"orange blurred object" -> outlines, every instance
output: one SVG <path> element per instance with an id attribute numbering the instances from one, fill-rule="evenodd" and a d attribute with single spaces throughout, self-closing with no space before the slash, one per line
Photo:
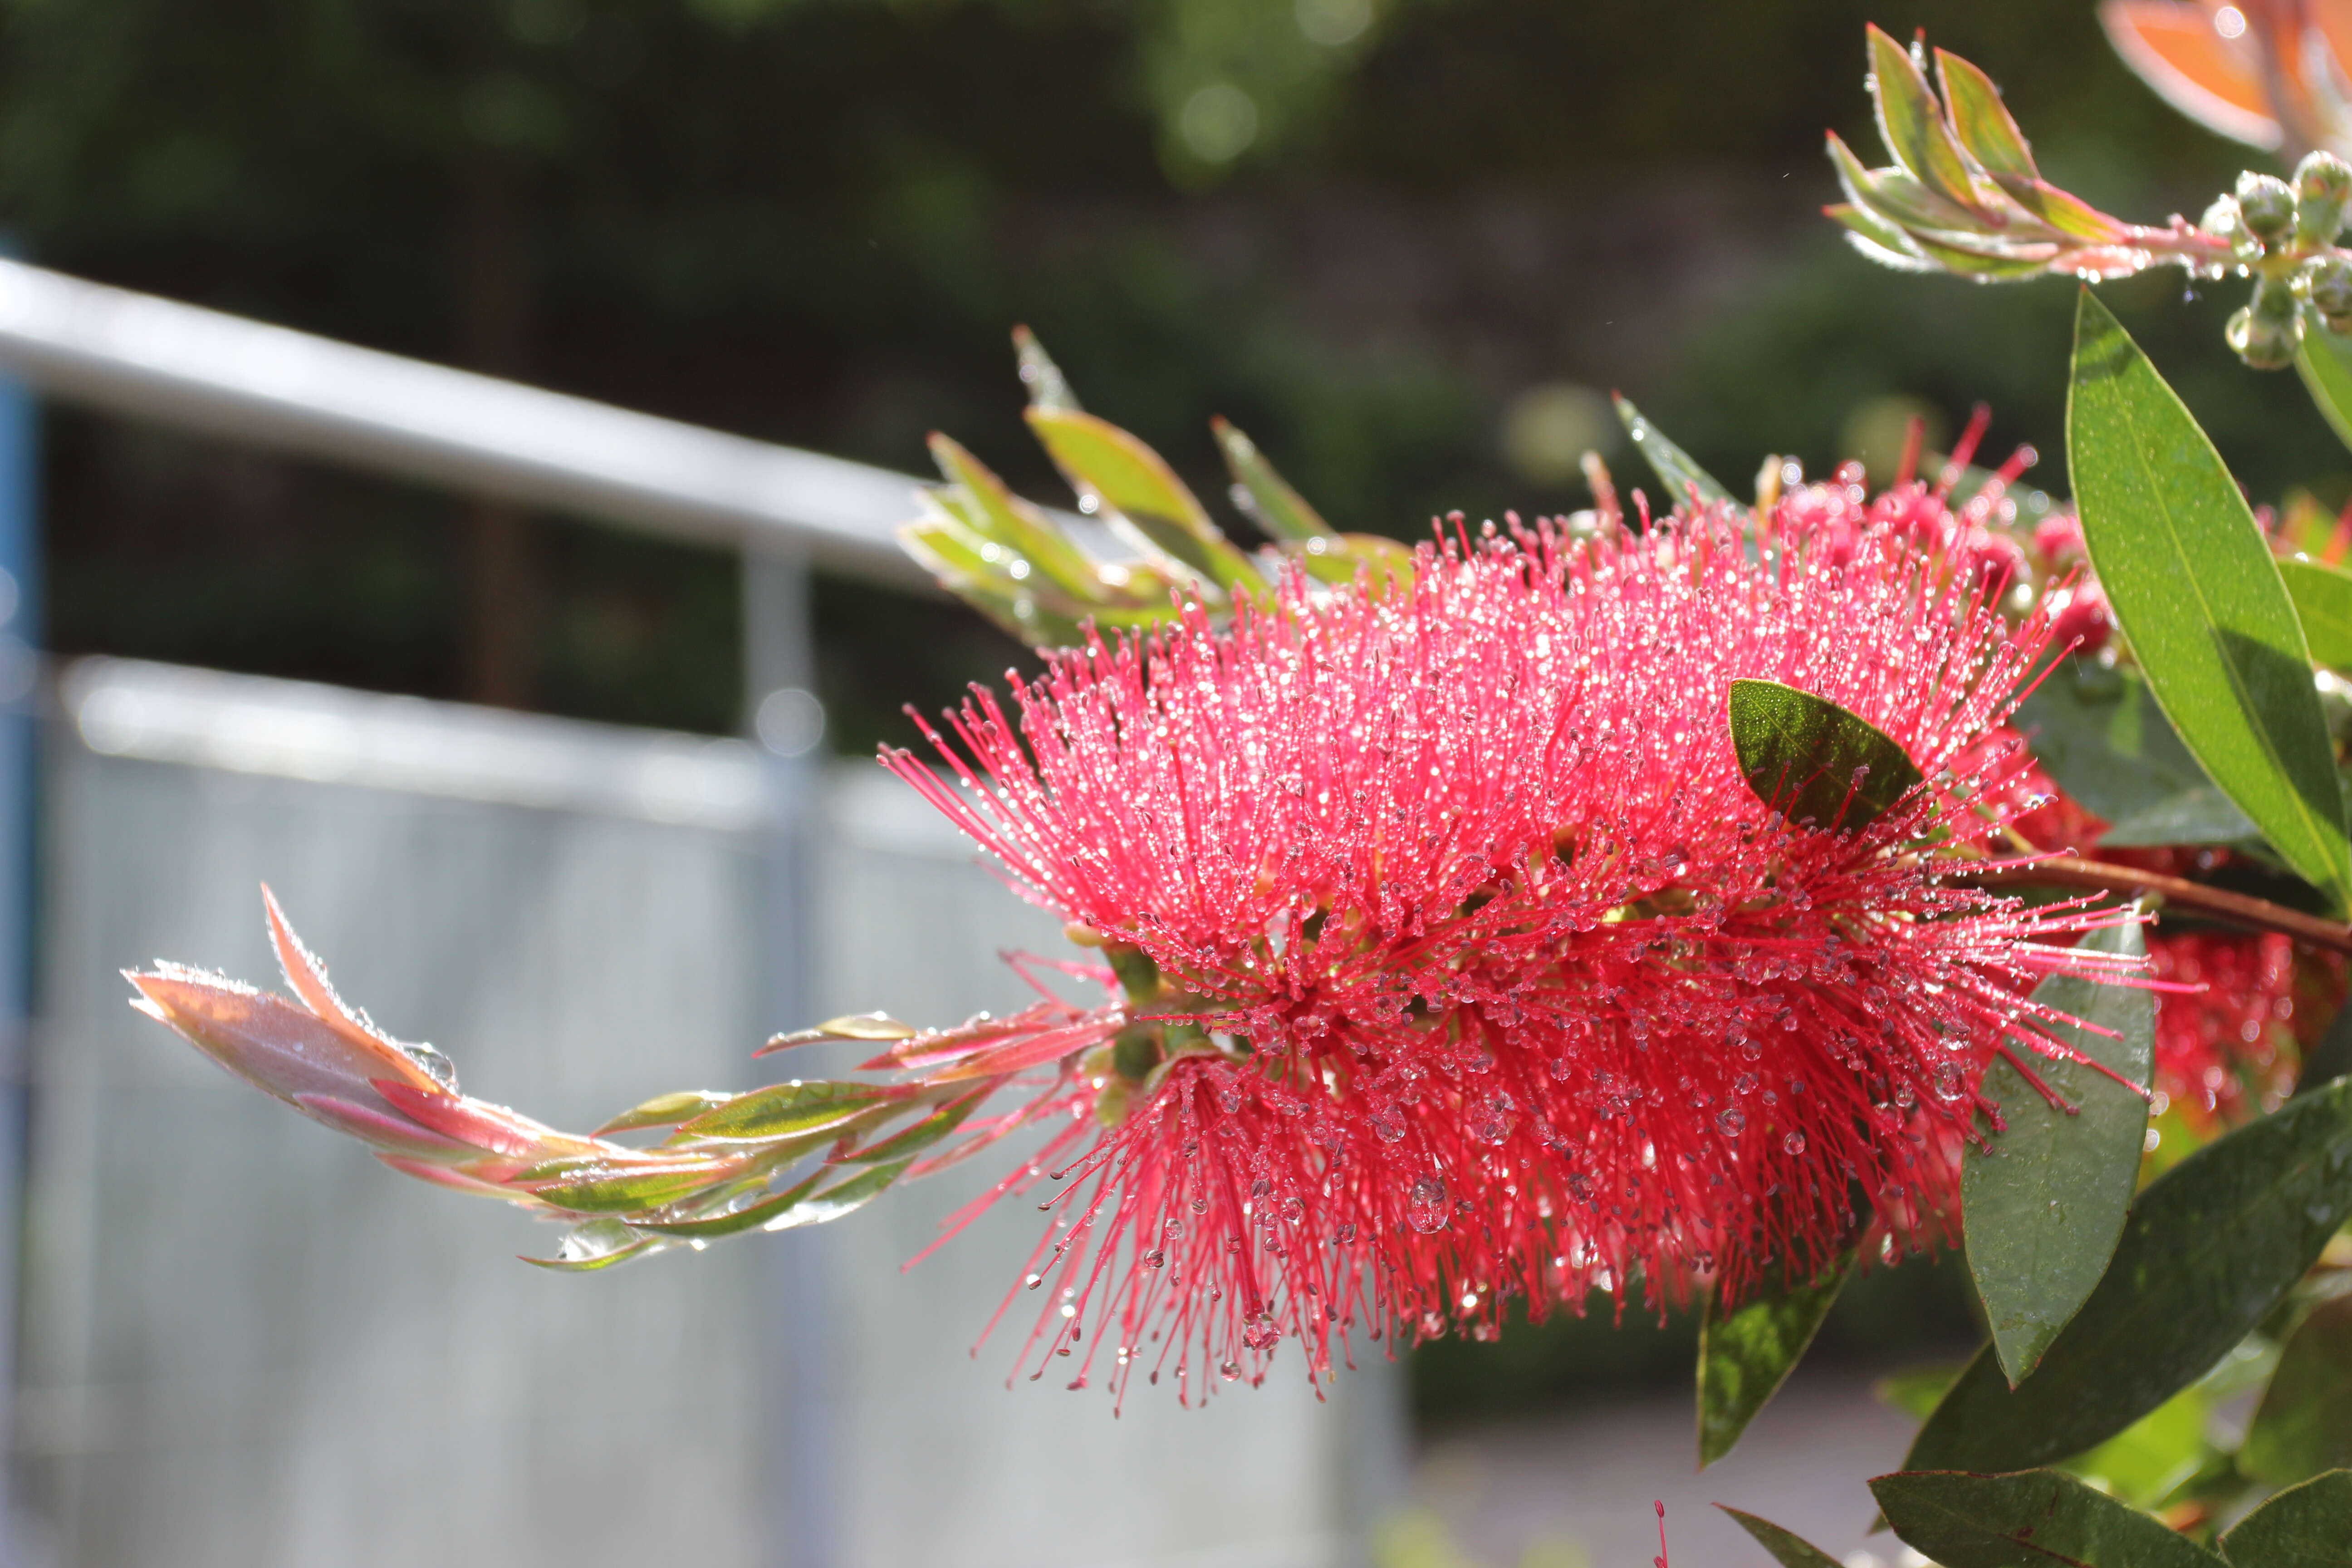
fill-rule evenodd
<path id="1" fill-rule="evenodd" d="M 2315 147 L 2352 154 L 2352 84 L 2343 62 L 2352 58 L 2352 0 L 2105 0 L 2099 12 L 2111 41 L 2131 68 L 2179 110 L 2223 135 L 2268 150 L 2291 162 Z"/>

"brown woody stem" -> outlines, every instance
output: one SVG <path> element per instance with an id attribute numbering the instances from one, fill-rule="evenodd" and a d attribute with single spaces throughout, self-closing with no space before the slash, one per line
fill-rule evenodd
<path id="1" fill-rule="evenodd" d="M 2134 895 L 2158 895 L 2171 903 L 2257 929 L 2278 931 L 2311 945 L 2352 954 L 2352 925 L 2313 916 L 2266 900 L 2136 868 L 2069 856 L 2053 856 L 2023 863 L 1999 864 L 1949 873 L 1951 880 L 1981 887 L 2056 886 Z"/>

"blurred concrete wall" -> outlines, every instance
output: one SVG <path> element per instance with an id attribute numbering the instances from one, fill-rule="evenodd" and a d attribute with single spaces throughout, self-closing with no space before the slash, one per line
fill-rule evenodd
<path id="1" fill-rule="evenodd" d="M 663 1089 L 755 1082 L 748 1047 L 791 1019 L 758 1016 L 768 774 L 745 747 L 148 666 L 97 661 L 76 669 L 50 752 L 31 1204 L 16 1448 L 37 1561 L 97 1568 L 674 1563 L 836 1567 L 1340 1563 L 1402 1471 L 1394 1370 L 1377 1363 L 1318 1402 L 1297 1377 L 1188 1411 L 1140 1391 L 1116 1420 L 1104 1395 L 1003 1380 L 1015 1338 L 971 1351 L 1043 1222 L 1011 1204 L 911 1274 L 898 1268 L 994 1170 L 984 1163 L 901 1192 L 841 1226 L 734 1244 L 588 1277 L 553 1276 L 514 1262 L 556 1232 L 391 1174 L 347 1142 L 249 1091 L 128 1008 L 118 969 L 162 955 L 273 983 L 255 885 L 268 879 L 346 993 L 398 1034 L 446 1049 L 470 1090 L 577 1126 Z M 1053 923 L 1019 903 L 908 795 L 860 769 L 815 790 L 806 885 L 816 933 L 809 1016 L 879 1006 L 926 1022 L 1019 1002 L 1000 946 L 1055 947 Z"/>

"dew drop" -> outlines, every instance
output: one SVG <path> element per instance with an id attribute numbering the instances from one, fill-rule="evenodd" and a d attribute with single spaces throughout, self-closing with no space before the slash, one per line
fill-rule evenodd
<path id="1" fill-rule="evenodd" d="M 1414 1229 L 1424 1234 L 1433 1233 L 1445 1227 L 1449 1222 L 1446 1185 L 1442 1179 L 1433 1174 L 1416 1179 L 1408 1194 L 1407 1218 Z"/>
<path id="2" fill-rule="evenodd" d="M 1744 1112 L 1736 1107 L 1727 1107 L 1717 1118 L 1717 1125 L 1726 1136 L 1738 1137 L 1743 1130 L 1747 1120 Z"/>
<path id="3" fill-rule="evenodd" d="M 1786 1134 L 1782 1141 L 1782 1146 L 1785 1152 L 1791 1155 L 1799 1155 L 1803 1153 L 1807 1146 L 1807 1138 L 1801 1131 L 1792 1131 Z"/>

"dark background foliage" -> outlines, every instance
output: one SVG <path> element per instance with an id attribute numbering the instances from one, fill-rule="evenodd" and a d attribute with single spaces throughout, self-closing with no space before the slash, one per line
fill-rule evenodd
<path id="1" fill-rule="evenodd" d="M 1210 413 L 1242 423 L 1340 526 L 1413 536 L 1437 510 L 1542 512 L 1583 504 L 1581 486 L 1506 448 L 1530 389 L 1622 389 L 1736 489 L 1768 450 L 1832 464 L 1894 396 L 1917 399 L 1948 432 L 1979 398 L 1996 407 L 1995 448 L 2030 440 L 2046 455 L 2036 480 L 2057 489 L 2070 289 L 1900 278 L 1856 258 L 1816 214 L 1835 188 L 1819 143 L 1829 127 L 1874 156 L 1860 27 L 1915 27 L 1993 72 L 2054 178 L 2134 218 L 2197 210 L 2248 158 L 2176 117 L 2117 64 L 2083 0 L 1689 0 L 1678 5 L 1533 0 L 1388 0 L 1345 42 L 1351 0 L 0 0 L 0 218 L 26 255 L 83 275 L 757 436 L 917 470 L 927 429 L 948 428 L 1040 498 L 1063 499 L 1021 428 L 1006 331 L 1031 323 L 1095 409 L 1138 431 L 1213 495 Z M 731 558 L 56 410 L 46 435 L 52 644 L 709 731 L 739 723 L 737 571 Z M 2107 290 L 2260 500 L 2301 482 L 2340 502 L 2352 468 L 2290 378 L 2246 373 L 2219 342 L 2231 288 L 2192 300 L 2173 273 Z M 828 580 L 818 588 L 824 690 L 841 752 L 908 737 L 900 701 L 936 706 L 1022 656 L 948 605 Z M 1430 1409 L 1486 1408 L 1688 1363 L 1573 1326 L 1423 1357 Z M 1948 1266 L 1922 1286 L 1899 1269 L 1845 1310 L 1957 1332 L 1966 1321 Z M 1185 114 L 1217 82 L 1248 94 L 1257 134 L 1231 160 L 1204 158 Z"/>

